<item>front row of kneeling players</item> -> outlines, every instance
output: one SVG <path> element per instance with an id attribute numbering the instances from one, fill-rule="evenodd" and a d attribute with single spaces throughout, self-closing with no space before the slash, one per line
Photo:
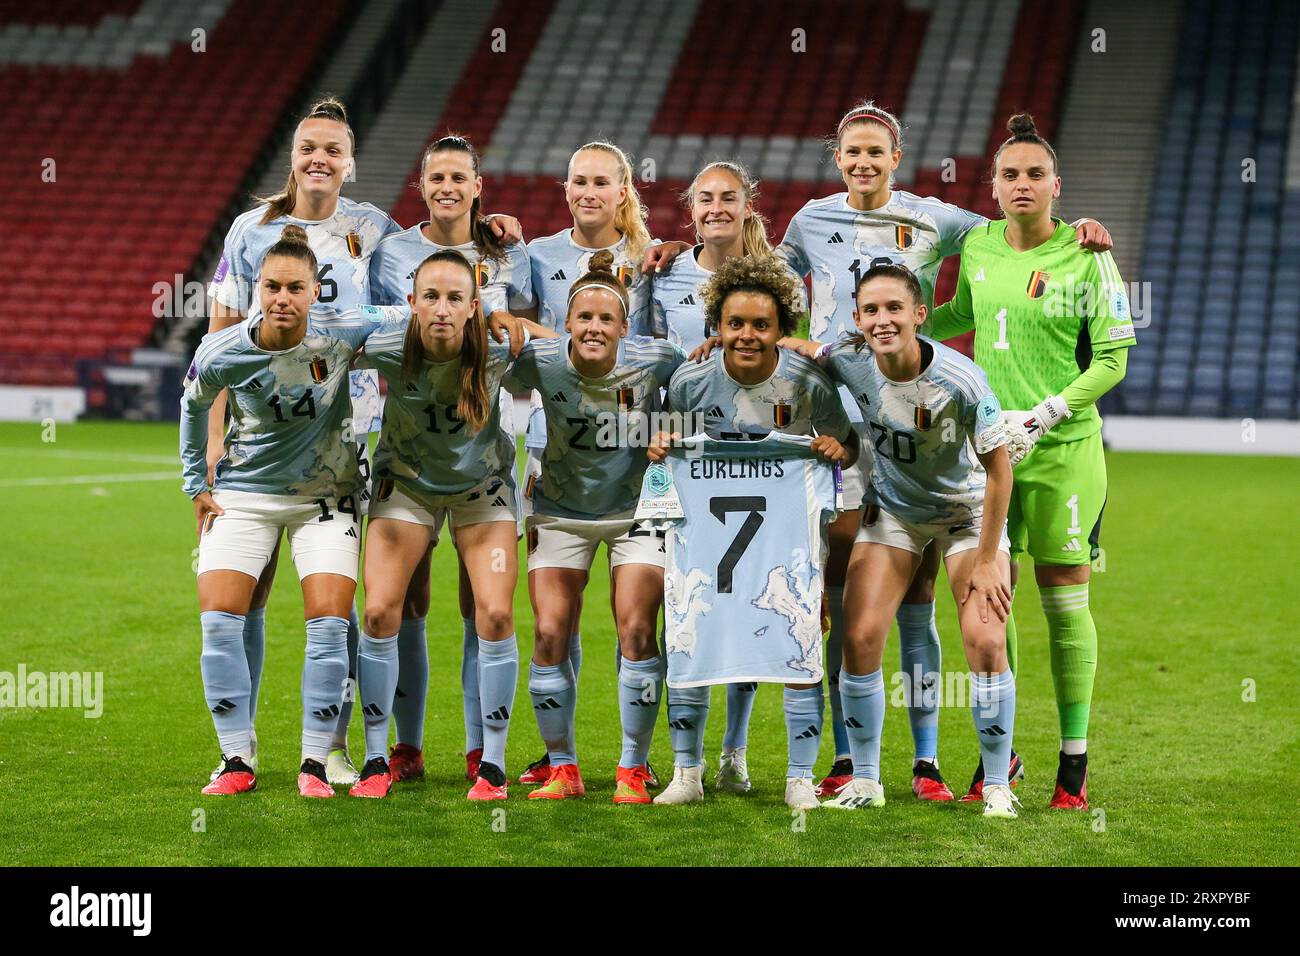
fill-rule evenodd
<path id="1" fill-rule="evenodd" d="M 849 386 L 870 425 L 894 438 L 897 454 L 879 456 L 845 591 L 846 637 L 840 688 L 853 753 L 854 780 L 825 805 L 852 809 L 885 802 L 878 771 L 884 700 L 881 658 L 888 627 L 927 544 L 936 540 L 948 564 L 968 660 L 975 673 L 972 704 L 986 776 L 985 815 L 1013 818 L 1015 801 L 1005 781 L 1014 724 L 1014 682 L 1007 664 L 1003 622 L 1011 601 L 1005 523 L 1011 478 L 999 408 L 979 368 L 956 352 L 916 335 L 926 313 L 917 279 L 901 265 L 872 268 L 857 285 L 860 336 L 832 347 L 791 339 L 797 316 L 795 280 L 771 258 L 747 257 L 727 261 L 705 289 L 706 315 L 722 346 L 697 365 L 665 340 L 627 338 L 627 293 L 601 253 L 571 290 L 563 337 L 530 322 L 491 335 L 478 306 L 474 269 L 455 251 L 433 254 L 414 272 L 410 320 L 376 310 L 323 320 L 309 313 L 318 292 L 315 259 L 300 228 L 290 225 L 262 263 L 257 285 L 264 315 L 205 338 L 190 370 L 182 403 L 181 449 L 187 493 L 194 499 L 200 537 L 198 585 L 203 635 L 202 676 L 223 756 L 222 771 L 204 793 L 229 794 L 252 790 L 250 684 L 241 635 L 255 582 L 286 530 L 303 589 L 307 621 L 300 793 L 331 796 L 323 769 L 347 674 L 346 626 L 355 586 L 364 487 L 349 430 L 348 370 L 353 364 L 379 368 L 391 386 L 375 466 L 365 563 L 366 605 L 357 676 L 368 753 L 352 795 L 382 797 L 392 788 L 386 748 L 397 675 L 397 635 L 406 581 L 448 518 L 473 591 L 484 746 L 470 800 L 506 798 L 505 747 L 519 664 L 512 615 L 518 510 L 513 441 L 500 428 L 497 391 L 537 389 L 545 403 L 548 443 L 528 525 L 529 579 L 537 632 L 528 685 L 552 770 L 530 799 L 561 799 L 585 792 L 575 755 L 572 670 L 566 656 L 595 552 L 603 540 L 610 554 L 612 601 L 622 660 L 618 685 L 623 738 L 614 802 L 648 804 L 655 780 L 646 762 L 664 682 L 656 630 L 664 579 L 663 537 L 632 521 L 648 460 L 663 460 L 671 436 L 658 434 L 648 448 L 599 439 L 591 423 L 602 410 L 647 416 L 660 409 L 661 388 L 673 413 L 695 413 L 712 438 L 758 438 L 772 430 L 811 437 L 814 452 L 843 469 L 857 461 L 859 444 L 831 379 Z M 811 781 L 823 712 L 822 684 L 788 685 L 783 696 L 790 746 L 785 802 L 802 810 L 819 806 Z M 656 804 L 702 800 L 702 746 L 708 688 L 669 690 L 675 773 Z M 206 411 L 222 388 L 230 389 L 234 424 L 211 491 L 205 482 Z M 956 432 L 914 422 L 921 413 L 951 419 Z"/>

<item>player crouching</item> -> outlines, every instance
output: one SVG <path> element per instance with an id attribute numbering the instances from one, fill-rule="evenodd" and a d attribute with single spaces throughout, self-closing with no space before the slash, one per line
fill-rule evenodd
<path id="1" fill-rule="evenodd" d="M 1011 607 L 1009 549 L 1005 528 L 1012 478 L 1000 406 L 981 369 L 958 352 L 916 334 L 927 314 L 918 280 L 906 267 L 890 264 L 869 269 L 856 287 L 854 318 L 861 333 L 815 352 L 833 379 L 846 385 L 857 401 L 875 439 L 876 459 L 863 517 L 849 565 L 845 593 L 846 634 L 840 688 L 854 765 L 854 779 L 823 806 L 850 809 L 882 806 L 886 800 L 880 780 L 881 735 L 886 701 L 881 663 L 890 625 L 927 546 L 934 541 L 943 555 L 958 611 L 964 649 L 971 669 L 971 707 L 986 774 L 983 792 L 985 817 L 1015 819 L 1017 802 L 1007 780 L 1014 726 L 1015 684 L 1005 649 L 1005 621 Z"/>

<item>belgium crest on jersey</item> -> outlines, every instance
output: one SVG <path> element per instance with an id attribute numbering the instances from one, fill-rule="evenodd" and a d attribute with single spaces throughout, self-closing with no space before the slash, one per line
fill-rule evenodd
<path id="1" fill-rule="evenodd" d="M 626 288 L 630 289 L 633 283 L 635 276 L 635 270 L 630 265 L 621 265 L 616 267 L 615 273 L 621 284 Z"/>
<path id="2" fill-rule="evenodd" d="M 631 411 L 635 403 L 635 399 L 634 388 L 627 386 L 617 388 L 616 393 L 617 404 L 620 409 L 624 411 Z"/>
<path id="3" fill-rule="evenodd" d="M 923 406 L 917 406 L 914 411 L 914 424 L 917 430 L 927 430 L 931 427 L 932 421 L 932 410 Z"/>
<path id="4" fill-rule="evenodd" d="M 781 402 L 777 402 L 772 404 L 772 414 L 774 426 L 778 428 L 782 428 L 788 426 L 792 418 L 792 407 L 789 403 Z"/>
<path id="5" fill-rule="evenodd" d="M 1045 294 L 1047 285 L 1050 278 L 1050 274 L 1045 272 L 1034 271 L 1029 280 L 1026 291 L 1029 298 L 1034 299 L 1040 298 Z"/>
<path id="6" fill-rule="evenodd" d="M 361 258 L 363 250 L 363 241 L 361 235 L 354 231 L 350 231 L 345 238 L 346 245 L 350 256 L 355 259 Z"/>
<path id="7" fill-rule="evenodd" d="M 895 239 L 898 250 L 905 250 L 911 247 L 914 241 L 914 235 L 913 226 L 905 224 L 898 224 L 895 228 Z"/>
<path id="8" fill-rule="evenodd" d="M 477 289 L 482 290 L 491 281 L 490 266 L 484 261 L 479 261 L 474 267 L 476 285 Z"/>
<path id="9" fill-rule="evenodd" d="M 318 357 L 310 361 L 309 370 L 312 379 L 315 383 L 320 384 L 324 382 L 328 376 L 328 367 L 324 358 Z"/>

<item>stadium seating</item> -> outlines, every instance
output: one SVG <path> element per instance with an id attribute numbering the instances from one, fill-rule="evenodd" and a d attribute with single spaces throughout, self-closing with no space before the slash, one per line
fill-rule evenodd
<path id="1" fill-rule="evenodd" d="M 157 322 L 155 283 L 165 283 L 169 301 L 176 276 L 187 272 L 320 49 L 339 20 L 343 0 L 291 0 L 270 6 L 247 0 L 222 3 L 148 1 L 106 5 L 108 16 L 83 4 L 4 5 L 0 35 L 0 134 L 6 142 L 0 165 L 6 188 L 6 236 L 0 247 L 0 274 L 7 276 L 0 381 L 21 384 L 78 384 L 77 363 L 144 344 Z M 193 28 L 206 24 L 206 53 L 192 50 Z"/>
<path id="2" fill-rule="evenodd" d="M 1154 168 L 1154 187 L 1142 271 L 1157 309 L 1152 326 L 1140 330 L 1140 347 L 1132 352 L 1121 392 L 1124 411 L 1149 414 L 1289 418 L 1300 416 L 1297 369 L 1300 317 L 1300 179 L 1284 175 L 1287 130 L 1292 120 L 1300 10 L 1290 3 L 1235 4 L 1221 0 L 1190 0 L 1185 9 L 1181 43 L 1161 149 Z"/>

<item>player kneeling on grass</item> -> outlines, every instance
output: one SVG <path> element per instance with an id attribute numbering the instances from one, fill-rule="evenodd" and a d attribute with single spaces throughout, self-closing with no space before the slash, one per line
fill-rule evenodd
<path id="1" fill-rule="evenodd" d="M 705 306 L 705 334 L 712 337 L 696 353 L 711 349 L 701 362 L 683 365 L 668 387 L 668 406 L 674 414 L 700 414 L 708 437 L 727 440 L 760 440 L 773 431 L 814 437 L 811 448 L 830 463 L 849 469 L 856 462 L 860 445 L 833 384 L 812 360 L 777 346 L 782 336 L 792 336 L 798 324 L 798 279 L 774 256 L 746 256 L 726 260 L 701 290 Z M 822 684 L 787 684 L 782 698 L 788 737 L 785 801 L 793 810 L 819 807 L 811 774 L 820 746 L 824 705 Z M 703 738 L 710 704 L 708 687 L 669 688 L 669 712 L 675 764 L 672 782 L 654 801 L 662 805 L 702 801 Z M 650 460 L 658 462 L 666 458 L 669 435 L 659 434 L 648 452 Z"/>
<path id="2" fill-rule="evenodd" d="M 202 679 L 223 755 L 223 770 L 202 792 L 222 796 L 252 790 L 256 780 L 251 765 L 250 671 L 244 644 L 244 626 L 256 583 L 271 559 L 282 531 L 287 531 L 303 591 L 307 637 L 302 686 L 302 764 L 297 785 L 302 796 L 329 797 L 334 793 L 326 779 L 325 763 L 342 705 L 348 670 L 347 631 L 355 588 L 360 540 L 357 495 L 364 488 L 350 423 L 349 363 L 370 334 L 382 327 L 360 312 L 341 313 L 322 323 L 308 314 L 319 293 L 316 258 L 301 227 L 289 224 L 261 261 L 257 282 L 261 314 L 203 338 L 187 375 L 181 405 L 180 447 L 184 489 L 194 501 L 200 539 L 197 582 L 202 624 Z M 210 490 L 207 481 L 208 410 L 223 389 L 229 389 L 234 419 Z"/>
<path id="3" fill-rule="evenodd" d="M 359 683 L 366 738 L 366 762 L 353 796 L 384 797 L 393 783 L 385 753 L 399 667 L 397 637 L 409 581 L 448 518 L 474 593 L 479 697 L 485 748 L 469 800 L 506 799 L 505 750 L 519 667 L 513 620 L 513 593 L 517 577 L 518 506 L 514 476 L 515 444 L 501 426 L 498 393 L 511 358 L 509 345 L 490 341 L 479 303 L 474 270 L 460 252 L 448 249 L 427 257 L 414 271 L 410 320 L 372 337 L 358 363 L 381 370 L 389 385 L 383 428 L 375 457 L 375 486 L 366 538 L 364 627 L 359 654 Z M 526 324 L 535 335 L 553 334 L 532 323 Z"/>
<path id="4" fill-rule="evenodd" d="M 647 463 L 644 450 L 649 438 L 650 416 L 660 409 L 660 390 L 685 358 L 679 348 L 664 340 L 628 336 L 628 292 L 612 270 L 613 254 L 604 250 L 592 256 L 589 271 L 569 289 L 565 334 L 557 340 L 529 342 L 511 368 L 505 386 L 512 391 L 535 389 L 543 396 L 548 439 L 527 525 L 530 595 L 537 627 L 529 686 L 539 730 L 549 754 L 549 778 L 529 799 L 561 799 L 584 796 L 585 788 L 577 763 L 575 736 L 575 677 L 570 661 L 570 637 L 577 632 L 581 600 L 597 548 L 604 541 L 609 557 L 611 598 L 622 661 L 617 684 L 624 745 L 616 774 L 615 803 L 650 803 L 647 785 L 653 785 L 647 762 L 663 681 L 663 664 L 657 644 L 657 620 L 664 589 L 664 533 L 639 529 L 632 520 Z"/>
<path id="5" fill-rule="evenodd" d="M 873 435 L 876 457 L 862 522 L 850 561 L 845 594 L 846 634 L 840 692 L 853 757 L 854 779 L 823 806 L 850 809 L 881 806 L 886 801 L 880 779 L 880 750 L 886 698 L 881 663 L 890 624 L 929 544 L 935 543 L 943 556 L 958 609 L 965 654 L 972 670 L 971 707 L 986 773 L 983 793 L 985 817 L 1015 818 L 1015 799 L 1007 779 L 1015 716 L 1015 684 L 1006 655 L 1005 622 L 1011 606 L 1009 552 L 1005 526 L 1012 479 L 1000 406 L 979 367 L 956 351 L 916 334 L 927 314 L 918 280 L 907 267 L 891 264 L 870 268 L 858 283 L 854 317 L 860 333 L 816 353 L 833 379 L 849 387 Z"/>

